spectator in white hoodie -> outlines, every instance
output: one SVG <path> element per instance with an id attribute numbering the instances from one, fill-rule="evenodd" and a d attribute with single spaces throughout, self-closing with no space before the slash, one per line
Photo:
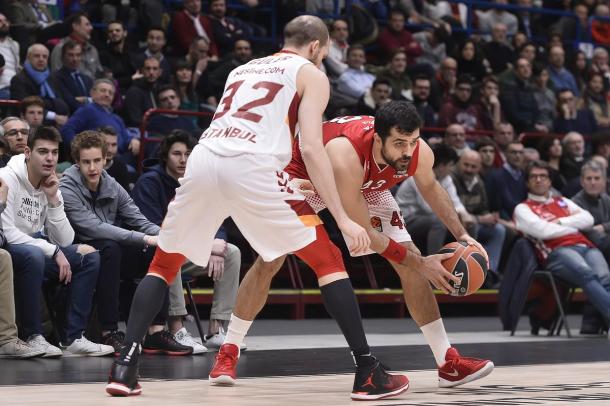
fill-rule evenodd
<path id="1" fill-rule="evenodd" d="M 16 306 L 21 317 L 22 327 L 20 332 L 30 346 L 44 350 L 46 357 L 62 356 L 62 351 L 46 341 L 42 334 L 40 307 L 41 288 L 44 280 L 57 280 L 69 287 L 65 329 L 61 332 L 60 347 L 75 355 L 99 356 L 114 353 L 113 347 L 92 343 L 83 336 L 87 323 L 99 270 L 100 260 L 98 252 L 89 245 L 72 245 L 74 232 L 65 214 L 58 179 L 55 173 L 61 136 L 55 127 L 42 126 L 29 136 L 24 154 L 15 155 L 0 172 L 0 177 L 9 189 L 6 206 L 0 217 L 8 244 L 7 248 L 13 260 L 15 290 L 17 298 Z"/>

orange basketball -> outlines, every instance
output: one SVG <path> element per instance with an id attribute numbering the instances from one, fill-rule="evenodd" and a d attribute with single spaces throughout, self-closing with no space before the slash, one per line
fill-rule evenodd
<path id="1" fill-rule="evenodd" d="M 450 293 L 453 296 L 464 296 L 469 295 L 477 291 L 482 285 L 486 277 L 488 266 L 484 255 L 476 246 L 468 244 L 464 242 L 451 242 L 443 247 L 438 254 L 453 253 L 452 257 L 446 260 L 442 261 L 442 265 L 455 276 L 459 277 L 461 281 L 457 284 L 449 280 L 449 282 L 453 289 Z"/>

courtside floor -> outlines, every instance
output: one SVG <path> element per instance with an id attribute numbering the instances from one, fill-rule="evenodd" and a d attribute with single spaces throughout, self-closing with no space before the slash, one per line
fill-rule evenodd
<path id="1" fill-rule="evenodd" d="M 131 398 L 109 398 L 104 391 L 104 383 L 112 358 L 72 358 L 20 361 L 0 359 L 0 405 L 165 405 L 289 405 L 348 405 L 353 403 L 349 398 L 352 382 L 351 358 L 337 329 L 331 320 L 311 320 L 293 321 L 263 320 L 255 323 L 247 342 L 249 349 L 242 354 L 238 370 L 239 379 L 236 387 L 214 387 L 208 385 L 207 376 L 213 360 L 214 353 L 188 357 L 144 356 L 141 370 L 143 395 Z M 448 318 L 445 322 L 452 343 L 465 355 L 492 359 L 496 365 L 494 372 L 484 379 L 453 389 L 438 389 L 436 372 L 431 354 L 412 320 L 386 319 L 365 320 L 365 327 L 374 353 L 391 369 L 407 373 L 411 383 L 410 390 L 396 398 L 367 403 L 373 405 L 610 405 L 610 342 L 604 338 L 586 338 L 578 335 L 580 317 L 570 317 L 574 338 L 538 336 L 530 336 L 526 319 L 515 337 L 501 331 L 497 318 Z"/>

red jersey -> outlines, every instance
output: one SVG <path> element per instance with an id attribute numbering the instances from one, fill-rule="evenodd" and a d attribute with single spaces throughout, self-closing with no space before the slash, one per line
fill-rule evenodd
<path id="1" fill-rule="evenodd" d="M 373 156 L 374 124 L 374 116 L 347 116 L 337 118 L 323 123 L 323 141 L 325 146 L 330 140 L 340 137 L 346 137 L 351 143 L 359 157 L 364 170 L 364 176 L 361 189 L 363 192 L 388 190 L 414 174 L 418 166 L 419 143 L 418 142 L 406 171 L 396 171 L 392 166 L 384 164 L 378 165 Z M 293 178 L 309 179 L 300 149 L 300 142 L 295 142 L 293 146 L 292 160 L 284 170 Z"/>

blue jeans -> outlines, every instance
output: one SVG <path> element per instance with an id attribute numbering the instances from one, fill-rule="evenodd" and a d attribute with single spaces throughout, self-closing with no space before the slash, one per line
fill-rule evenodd
<path id="1" fill-rule="evenodd" d="M 7 245 L 6 250 L 11 254 L 13 263 L 17 310 L 21 317 L 20 335 L 25 338 L 35 334 L 42 334 L 41 311 L 41 297 L 43 281 L 50 280 L 57 281 L 59 274 L 59 268 L 54 259 L 45 257 L 41 248 L 26 244 Z M 86 328 L 100 266 L 100 257 L 97 251 L 84 255 L 77 252 L 78 244 L 60 248 L 71 266 L 72 276 L 68 291 L 68 305 L 66 311 L 66 328 L 61 338 L 63 344 L 69 344 L 75 339 L 80 338 Z"/>
<path id="2" fill-rule="evenodd" d="M 590 248 L 582 246 L 567 246 L 557 248 L 551 252 L 547 260 L 546 268 L 551 271 L 558 277 L 572 284 L 582 288 L 591 302 L 607 320 L 610 320 L 610 272 L 607 263 L 600 250 L 596 248 Z"/>
<path id="3" fill-rule="evenodd" d="M 506 227 L 500 224 L 490 225 L 482 224 L 478 224 L 475 230 L 473 237 L 479 241 L 484 247 L 488 254 L 490 265 L 490 270 L 497 273 L 499 272 L 499 264 L 503 246 L 506 235 Z"/>

